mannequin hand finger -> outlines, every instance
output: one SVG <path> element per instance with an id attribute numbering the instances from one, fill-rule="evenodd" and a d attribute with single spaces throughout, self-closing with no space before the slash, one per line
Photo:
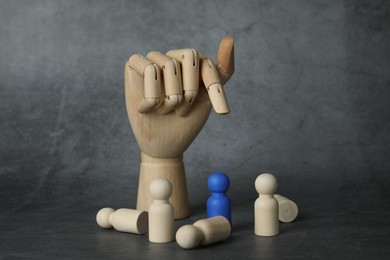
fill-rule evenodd
<path id="1" fill-rule="evenodd" d="M 221 81 L 218 70 L 214 63 L 208 58 L 204 57 L 201 61 L 201 76 L 203 80 L 205 86 L 208 92 L 210 100 L 214 109 L 216 113 L 221 114 L 225 114 L 229 113 L 229 108 L 228 104 Z"/>
<path id="2" fill-rule="evenodd" d="M 182 92 L 183 94 L 181 79 L 181 72 L 179 63 L 175 60 L 161 53 L 156 51 L 151 51 L 147 56 L 147 58 L 157 65 L 163 72 L 163 78 L 165 93 L 165 98 L 160 106 L 157 111 L 162 114 L 166 114 L 178 107 L 182 100 Z"/>
<path id="3" fill-rule="evenodd" d="M 174 50 L 167 52 L 167 56 L 173 58 L 181 63 L 182 80 L 183 92 L 183 98 L 182 102 L 178 108 L 176 108 L 176 114 L 179 116 L 186 116 L 189 112 L 198 94 L 199 86 L 199 55 L 197 51 L 193 49 L 182 49 L 180 50 Z"/>
<path id="4" fill-rule="evenodd" d="M 217 55 L 218 66 L 217 67 L 221 78 L 222 84 L 225 84 L 230 78 L 233 75 L 234 71 L 234 40 L 233 36 L 226 36 L 221 40 Z"/>
<path id="5" fill-rule="evenodd" d="M 138 111 L 141 113 L 145 113 L 157 108 L 160 102 L 161 94 L 161 74 L 159 68 L 154 64 L 150 61 L 145 58 L 142 55 L 136 54 L 130 57 L 127 63 L 127 66 L 141 75 L 144 79 L 144 97 L 138 105 Z"/>

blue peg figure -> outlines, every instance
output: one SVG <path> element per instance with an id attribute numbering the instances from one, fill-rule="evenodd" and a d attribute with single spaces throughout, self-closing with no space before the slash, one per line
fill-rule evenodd
<path id="1" fill-rule="evenodd" d="M 224 173 L 217 172 L 211 175 L 208 180 L 208 187 L 211 193 L 211 195 L 207 202 L 207 216 L 208 218 L 216 216 L 223 216 L 228 219 L 231 225 L 231 203 L 229 199 L 226 195 L 226 193 L 229 187 L 230 183 L 228 176 Z"/>

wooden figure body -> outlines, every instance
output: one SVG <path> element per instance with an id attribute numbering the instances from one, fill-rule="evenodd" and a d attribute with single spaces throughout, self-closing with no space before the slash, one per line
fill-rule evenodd
<path id="1" fill-rule="evenodd" d="M 149 241 L 156 243 L 166 243 L 170 242 L 174 240 L 175 233 L 174 220 L 174 210 L 172 206 L 169 202 L 169 198 L 172 193 L 172 185 L 168 180 L 164 179 L 155 179 L 150 185 L 150 191 L 153 201 L 149 209 Z"/>
<path id="2" fill-rule="evenodd" d="M 279 206 L 277 201 L 274 197 L 277 187 L 277 181 L 273 174 L 265 173 L 258 176 L 255 182 L 256 189 L 259 194 L 259 198 L 255 202 L 254 210 L 255 226 L 254 230 L 256 235 L 261 236 L 274 236 L 279 234 Z"/>
<path id="3" fill-rule="evenodd" d="M 125 232 L 139 234 L 145 234 L 148 229 L 148 213 L 145 211 L 140 211 L 132 209 L 128 209 L 122 208 L 115 211 L 114 209 L 110 208 L 103 208 L 97 213 L 96 220 L 99 226 L 103 228 L 109 228 L 113 227 L 117 231 Z"/>
<path id="4" fill-rule="evenodd" d="M 196 222 L 192 225 L 184 225 L 177 231 L 176 236 L 176 240 L 179 245 L 183 248 L 187 249 L 191 249 L 201 245 L 207 245 L 219 242 L 225 240 L 229 238 L 231 234 L 231 226 L 229 222 L 225 217 L 221 216 L 217 216 L 211 218 L 200 220 Z"/>
<path id="5" fill-rule="evenodd" d="M 287 198 L 277 194 L 273 195 L 278 202 L 279 208 L 279 220 L 282 222 L 292 222 L 297 217 L 298 213 L 298 207 L 295 202 Z"/>
<path id="6" fill-rule="evenodd" d="M 232 223 L 231 218 L 231 203 L 229 199 L 226 195 L 228 189 L 230 184 L 230 181 L 227 175 L 223 173 L 214 173 L 209 177 L 208 182 L 208 187 L 211 193 L 211 195 L 207 202 L 207 216 L 208 218 L 216 216 L 223 216 L 229 220 L 230 224 Z"/>
<path id="7" fill-rule="evenodd" d="M 219 114 L 227 114 L 229 109 L 223 87 L 234 72 L 234 49 L 233 37 L 227 36 L 221 42 L 217 55 L 218 65 L 214 64 L 210 59 L 200 54 L 194 49 L 173 50 L 164 54 L 154 51 L 150 52 L 146 57 L 136 54 L 131 56 L 125 66 L 125 86 L 126 104 L 129 120 L 136 139 L 141 151 L 141 162 L 137 201 L 137 210 L 148 210 L 152 200 L 148 191 L 150 183 L 155 179 L 160 178 L 168 179 L 173 184 L 173 193 L 170 200 L 175 210 L 175 219 L 189 217 L 189 208 L 185 173 L 183 161 L 183 154 L 201 130 L 206 122 L 212 107 Z"/>

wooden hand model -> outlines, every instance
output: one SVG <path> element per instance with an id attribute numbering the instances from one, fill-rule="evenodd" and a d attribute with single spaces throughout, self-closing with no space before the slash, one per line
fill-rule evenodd
<path id="1" fill-rule="evenodd" d="M 173 185 L 173 193 L 169 200 L 174 208 L 175 219 L 189 217 L 189 210 L 187 190 L 183 158 L 183 154 L 206 123 L 212 106 L 217 114 L 227 114 L 229 110 L 223 87 L 232 75 L 234 71 L 234 41 L 232 36 L 226 36 L 221 41 L 217 56 L 218 65 L 214 64 L 212 60 L 200 54 L 194 49 L 171 50 L 165 54 L 155 51 L 149 53 L 146 58 L 138 54 L 132 55 L 126 63 L 125 68 L 125 87 L 126 105 L 129 119 L 138 144 L 141 150 L 141 163 L 137 202 L 137 210 L 147 210 L 152 203 L 152 199 L 149 192 L 149 186 L 152 181 L 158 178 L 168 179 Z"/>

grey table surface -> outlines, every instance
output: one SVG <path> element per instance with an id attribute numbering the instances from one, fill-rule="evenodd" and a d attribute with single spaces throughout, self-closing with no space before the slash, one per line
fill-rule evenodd
<path id="1" fill-rule="evenodd" d="M 133 207 L 129 199 L 120 201 L 112 194 L 106 194 L 113 201 L 108 205 L 85 200 L 76 195 L 69 200 L 50 201 L 49 196 L 30 205 L 2 215 L 0 225 L 1 234 L 0 255 L 3 259 L 169 259 L 198 259 L 202 257 L 221 259 L 379 259 L 389 259 L 389 198 L 388 189 L 379 184 L 352 183 L 339 189 L 323 188 L 318 187 L 317 192 L 298 188 L 304 181 L 289 191 L 301 210 L 298 217 L 293 223 L 280 223 L 280 235 L 273 237 L 258 237 L 253 234 L 253 203 L 256 198 L 253 186 L 247 187 L 246 181 L 237 181 L 232 183 L 236 192 L 229 192 L 233 203 L 233 232 L 229 240 L 216 244 L 191 250 L 183 250 L 175 242 L 164 244 L 155 244 L 148 241 L 147 235 L 137 235 L 102 229 L 95 222 L 96 212 L 102 207 L 109 206 L 116 207 Z M 176 221 L 176 228 L 206 217 L 204 199 L 208 199 L 206 193 L 199 196 L 192 192 L 191 203 L 192 214 L 189 218 Z M 282 179 L 280 185 L 285 186 L 290 181 Z"/>
<path id="2" fill-rule="evenodd" d="M 357 0 L 237 1 L 230 0 L 208 1 L 106 1 L 68 0 L 0 1 L 0 259 L 198 259 L 202 257 L 221 259 L 259 258 L 266 259 L 388 259 L 390 254 L 390 134 L 390 2 Z M 207 178 L 212 172 L 221 171 L 229 175 L 232 183 L 228 194 L 233 204 L 233 232 L 230 240 L 207 247 L 184 251 L 175 243 L 149 244 L 147 235 L 132 235 L 99 228 L 95 222 L 96 212 L 103 207 L 135 207 L 140 157 L 138 147 L 127 118 L 123 91 L 123 64 L 131 54 L 138 53 L 145 55 L 152 50 L 166 51 L 179 48 L 194 48 L 211 57 L 215 56 L 220 39 L 227 34 L 235 36 L 236 72 L 225 88 L 231 110 L 228 116 L 218 116 L 213 112 L 201 133 L 186 152 L 184 157 L 192 216 L 176 222 L 178 227 L 206 217 Z M 272 172 L 280 182 L 278 192 L 296 201 L 300 210 L 298 219 L 292 223 L 282 223 L 280 235 L 268 239 L 253 235 L 253 203 L 258 195 L 254 188 L 254 180 L 261 172 Z"/>

